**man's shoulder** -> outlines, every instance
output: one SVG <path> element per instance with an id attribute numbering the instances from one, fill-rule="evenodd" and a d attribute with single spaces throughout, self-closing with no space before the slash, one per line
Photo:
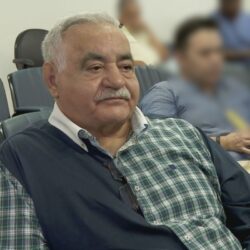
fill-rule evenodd
<path id="1" fill-rule="evenodd" d="M 173 118 L 163 118 L 151 119 L 150 117 L 149 122 L 152 130 L 158 130 L 163 133 L 169 133 L 184 136 L 192 136 L 196 135 L 197 137 L 201 138 L 199 134 L 200 134 L 196 127 L 195 127 L 191 124 L 185 120 L 181 119 Z"/>
<path id="2" fill-rule="evenodd" d="M 40 139 L 45 138 L 46 132 L 46 127 L 48 126 L 48 122 L 47 121 L 45 122 L 37 123 L 25 129 L 10 136 L 1 144 L 0 151 L 1 152 L 4 150 L 17 146 L 24 147 L 25 150 L 25 146 L 32 141 L 36 143 L 40 143 Z"/>
<path id="3" fill-rule="evenodd" d="M 148 93 L 151 94 L 156 92 L 159 93 L 165 94 L 169 92 L 177 93 L 187 85 L 185 84 L 184 84 L 183 80 L 182 80 L 178 78 L 173 78 L 166 81 L 164 81 L 157 83 L 150 89 Z"/>
<path id="4" fill-rule="evenodd" d="M 169 118 L 165 118 L 163 119 L 149 119 L 149 124 L 150 128 L 148 130 L 148 137 L 152 138 L 151 141 L 153 141 L 157 147 L 168 148 L 168 149 L 172 148 L 175 152 L 186 152 L 189 154 L 194 154 L 198 157 L 200 157 L 203 159 L 211 160 L 211 156 L 209 150 L 208 145 L 206 141 L 206 137 L 202 131 L 183 119 Z"/>
<path id="5" fill-rule="evenodd" d="M 195 127 L 188 122 L 182 119 L 170 118 L 166 118 L 162 119 L 149 119 L 149 127 L 146 138 L 151 138 L 150 141 L 155 143 L 157 147 L 167 148 L 171 148 L 179 152 L 182 151 L 189 151 L 199 155 L 203 157 L 209 158 L 209 151 L 200 130 Z"/>
<path id="6" fill-rule="evenodd" d="M 195 127 L 187 121 L 183 119 L 173 118 L 159 118 L 151 119 L 153 118 L 148 118 L 149 121 L 152 126 L 158 126 L 163 128 L 169 129 L 173 127 L 179 127 L 195 129 Z"/>
<path id="7" fill-rule="evenodd" d="M 180 85 L 184 85 L 184 81 L 180 78 L 178 77 L 174 77 L 167 80 L 168 81 L 163 81 L 156 84 L 153 86 L 157 86 L 161 88 L 173 88 Z"/>

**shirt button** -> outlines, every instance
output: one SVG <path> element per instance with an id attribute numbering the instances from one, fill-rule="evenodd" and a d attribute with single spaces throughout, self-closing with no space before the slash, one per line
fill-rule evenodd
<path id="1" fill-rule="evenodd" d="M 184 238 L 186 241 L 190 241 L 192 237 L 193 236 L 189 233 L 185 235 Z"/>
<path id="2" fill-rule="evenodd" d="M 136 192 L 139 192 L 140 191 L 140 187 L 138 186 L 136 186 L 134 187 Z"/>

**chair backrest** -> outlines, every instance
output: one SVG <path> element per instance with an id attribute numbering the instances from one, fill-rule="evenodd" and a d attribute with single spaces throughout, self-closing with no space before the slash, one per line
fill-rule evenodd
<path id="1" fill-rule="evenodd" d="M 10 117 L 9 108 L 8 109 L 8 104 L 5 91 L 3 83 L 0 78 L 0 122 Z"/>
<path id="2" fill-rule="evenodd" d="M 41 51 L 41 44 L 48 31 L 43 29 L 29 29 L 20 33 L 17 37 L 15 43 L 15 58 L 13 61 L 16 65 L 18 69 L 22 69 L 32 67 L 41 67 L 43 63 L 43 59 Z"/>
<path id="3" fill-rule="evenodd" d="M 28 68 L 30 69 L 25 69 L 17 71 L 9 75 L 8 78 L 10 86 L 13 102 L 14 108 L 15 110 L 36 107 L 34 108 L 45 107 L 52 107 L 54 102 L 54 101 L 47 88 L 43 80 L 42 72 L 41 68 Z"/>
<path id="4" fill-rule="evenodd" d="M 140 88 L 140 98 L 141 100 L 144 96 L 153 85 L 159 82 L 164 81 L 168 79 L 169 75 L 165 70 L 158 68 L 150 66 L 137 66 L 135 70 L 137 78 L 139 82 Z"/>
<path id="5" fill-rule="evenodd" d="M 47 122 L 49 116 L 51 112 L 51 109 L 44 109 L 43 111 L 30 113 L 25 114 L 14 117 L 6 120 L 1 123 L 3 137 L 6 139 L 20 132 L 21 132 L 27 128 L 39 122 L 43 123 Z"/>

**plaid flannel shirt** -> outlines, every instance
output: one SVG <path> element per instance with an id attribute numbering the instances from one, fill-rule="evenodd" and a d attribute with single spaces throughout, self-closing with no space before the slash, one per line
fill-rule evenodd
<path id="1" fill-rule="evenodd" d="M 233 250 L 242 249 L 240 243 L 225 225 L 225 216 L 220 197 L 220 187 L 217 175 L 209 153 L 198 131 L 191 125 L 181 120 L 168 119 L 164 120 L 149 120 L 148 128 L 139 134 L 134 133 L 127 143 L 119 151 L 116 158 L 116 166 L 126 178 L 137 198 L 146 220 L 151 224 L 156 226 L 166 226 L 172 229 L 188 249 L 197 250 Z M 21 185 L 5 168 L 1 165 L 0 180 L 0 243 L 1 249 L 10 250 L 47 249 L 35 211 L 32 201 Z"/>
<path id="2" fill-rule="evenodd" d="M 10 173 L 3 165 L 0 165 L 0 250 L 47 250 L 46 244 L 39 224 L 35 213 L 34 206 L 32 201 L 20 183 Z"/>

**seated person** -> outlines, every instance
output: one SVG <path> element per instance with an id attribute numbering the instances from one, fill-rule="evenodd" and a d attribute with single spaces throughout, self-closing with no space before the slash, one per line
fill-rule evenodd
<path id="1" fill-rule="evenodd" d="M 217 140 L 225 150 L 230 151 L 236 160 L 248 159 L 250 154 L 250 129 L 247 127 L 250 122 L 250 90 L 242 84 L 232 79 L 222 77 L 223 65 L 222 41 L 216 24 L 213 20 L 198 17 L 190 19 L 181 25 L 176 33 L 175 41 L 176 57 L 180 70 L 180 75 L 168 82 L 164 82 L 154 85 L 142 100 L 141 105 L 142 110 L 147 116 L 162 117 L 172 117 L 184 119 L 188 121 L 195 126 L 200 128 L 210 137 Z"/>
<path id="2" fill-rule="evenodd" d="M 220 29 L 220 32 L 223 38 L 225 51 L 225 55 L 226 59 L 232 62 L 239 62 L 246 66 L 250 67 L 250 14 L 245 14 L 241 9 L 242 4 L 242 0 L 219 0 L 220 5 L 219 9 L 217 13 L 215 13 L 214 17 L 218 24 Z"/>
<path id="3" fill-rule="evenodd" d="M 156 250 L 162 249 L 187 250 L 213 249 L 230 250 L 250 249 L 250 176 L 224 151 L 201 132 L 185 121 L 176 119 L 151 120 L 145 118 L 140 109 L 136 107 L 139 96 L 139 87 L 134 71 L 134 64 L 128 41 L 112 18 L 103 14 L 86 14 L 68 18 L 57 25 L 49 32 L 43 43 L 43 54 L 45 63 L 43 67 L 44 77 L 56 103 L 48 122 L 41 122 L 8 139 L 0 148 L 0 247 L 5 250 L 51 249 L 56 250 Z"/>
<path id="4" fill-rule="evenodd" d="M 145 64 L 148 65 L 155 65 L 161 62 L 166 60 L 167 56 L 167 50 L 165 46 L 159 41 L 150 29 L 145 23 L 142 18 L 141 12 L 141 8 L 137 0 L 118 0 L 118 18 L 120 21 L 120 26 L 129 41 L 131 49 L 132 54 L 136 64 L 141 65 Z"/>

